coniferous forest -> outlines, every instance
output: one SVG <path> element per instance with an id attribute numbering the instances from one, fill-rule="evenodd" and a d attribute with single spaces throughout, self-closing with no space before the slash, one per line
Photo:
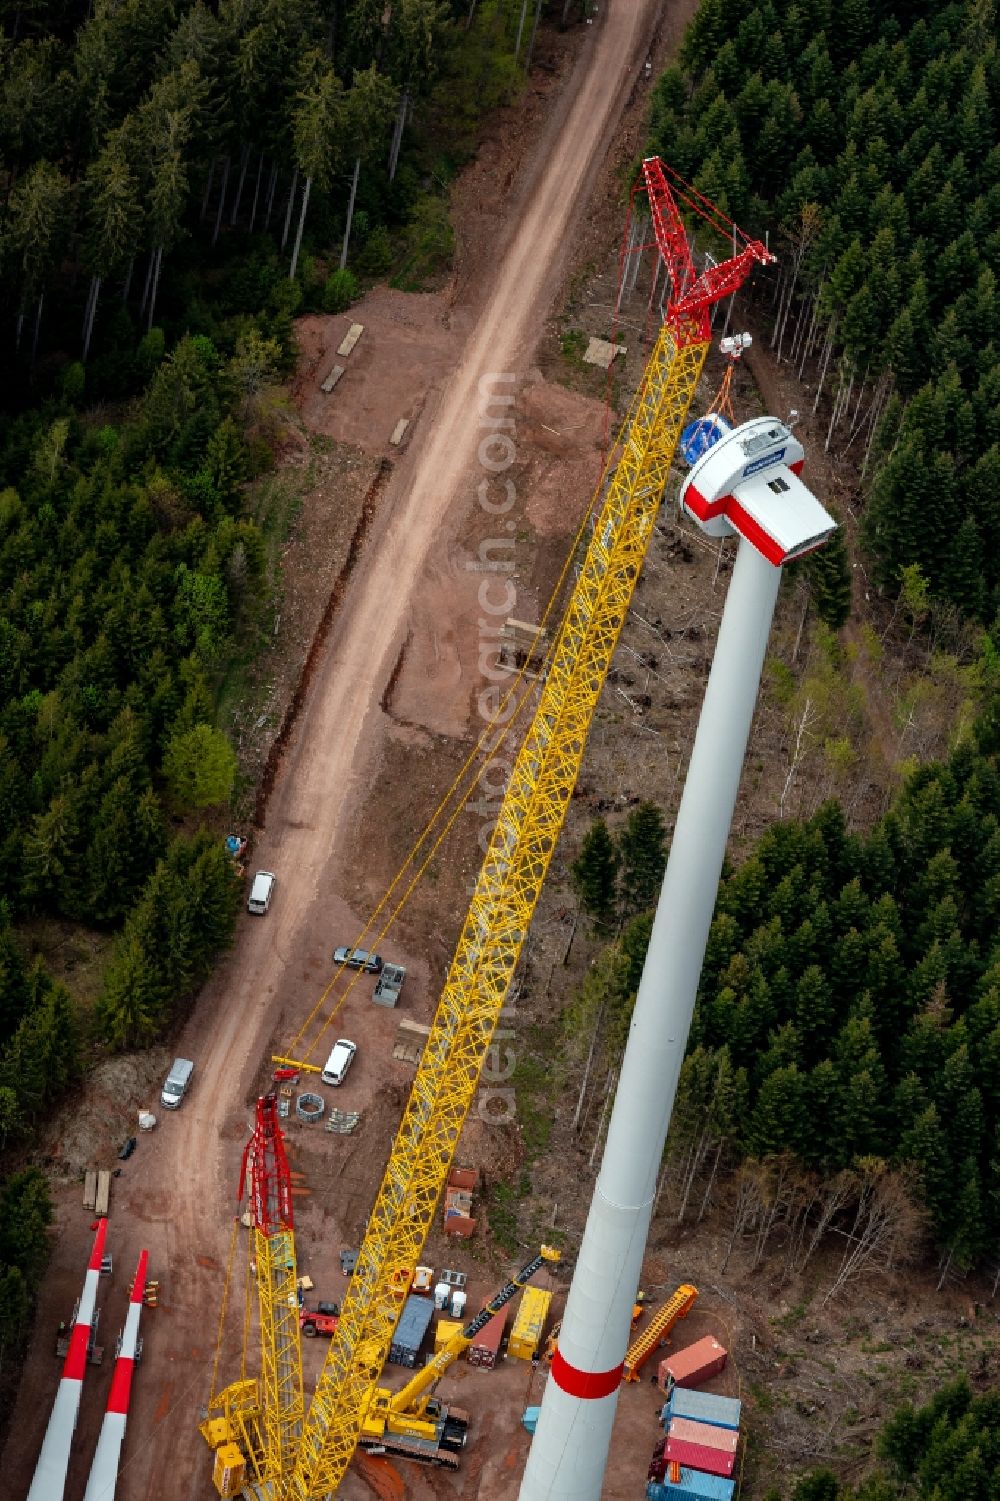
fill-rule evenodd
<path id="1" fill-rule="evenodd" d="M 965 1380 L 959 1380 L 941 1389 L 928 1404 L 916 1409 L 908 1405 L 899 1409 L 883 1428 L 877 1443 L 881 1466 L 857 1488 L 842 1485 L 830 1470 L 817 1470 L 800 1480 L 792 1492 L 792 1501 L 899 1501 L 903 1496 L 918 1501 L 991 1501 L 1000 1478 L 1000 1404 L 995 1393 L 974 1394 Z"/>
<path id="2" fill-rule="evenodd" d="M 951 603 L 967 617 L 990 623 L 1000 607 L 1000 554 L 995 544 L 1000 476 L 1000 375 L 997 324 L 1000 259 L 1000 73 L 994 7 L 986 0 L 937 5 L 893 0 L 702 0 L 676 63 L 658 80 L 648 143 L 749 232 L 769 233 L 783 263 L 775 349 L 801 374 L 808 365 L 834 406 L 831 417 L 859 455 L 866 450 L 864 533 L 878 582 L 894 592 L 906 567 L 918 566 L 933 598 Z"/>
<path id="3" fill-rule="evenodd" d="M 687 1153 L 690 1176 L 709 1163 L 790 1159 L 827 1182 L 860 1164 L 903 1168 L 944 1257 L 966 1268 L 995 1246 L 1000 1227 L 1000 1169 L 995 1144 L 1000 1122 L 997 1063 L 1000 1052 L 1000 784 L 996 722 L 982 721 L 976 736 L 945 762 L 916 772 L 890 813 L 866 835 L 848 834 L 839 805 L 830 802 L 808 823 L 776 823 L 744 864 L 724 876 L 713 922 L 672 1134 L 673 1148 Z M 569 1029 L 590 1036 L 599 1007 L 612 1051 L 623 1042 L 642 967 L 650 920 L 648 911 L 626 921 L 620 938 L 606 949 L 570 1014 Z M 622 916 L 627 918 L 633 886 L 618 874 Z M 591 893 L 583 898 L 598 919 L 609 910 Z M 644 846 L 663 868 L 662 842 Z M 812 1207 L 809 1177 L 802 1213 Z"/>

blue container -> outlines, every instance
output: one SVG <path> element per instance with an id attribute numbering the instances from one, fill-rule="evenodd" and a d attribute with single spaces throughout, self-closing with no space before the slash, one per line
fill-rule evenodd
<path id="1" fill-rule="evenodd" d="M 732 1480 L 688 1468 L 682 1467 L 680 1481 L 648 1482 L 646 1491 L 647 1501 L 668 1501 L 672 1498 L 686 1498 L 690 1501 L 732 1501 L 735 1485 Z"/>
<path id="2" fill-rule="evenodd" d="M 528 1406 L 524 1411 L 522 1418 L 522 1425 L 530 1434 L 534 1434 L 540 1412 L 540 1406 Z"/>
<path id="3" fill-rule="evenodd" d="M 686 425 L 682 432 L 679 445 L 683 456 L 689 467 L 693 466 L 724 434 L 732 430 L 731 425 L 726 418 L 717 413 L 710 413 Z"/>
<path id="4" fill-rule="evenodd" d="M 681 1387 L 675 1387 L 661 1413 L 661 1419 L 665 1429 L 671 1417 L 685 1418 L 738 1431 L 740 1424 L 741 1403 L 739 1399 L 726 1397 Z"/>

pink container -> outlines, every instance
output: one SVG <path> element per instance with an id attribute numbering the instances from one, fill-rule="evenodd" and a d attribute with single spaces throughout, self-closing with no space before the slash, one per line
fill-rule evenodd
<path id="1" fill-rule="evenodd" d="M 734 1430 L 683 1418 L 672 1418 L 669 1423 L 668 1436 L 683 1442 L 692 1443 L 719 1450 L 724 1453 L 735 1454 L 738 1442 L 738 1433 Z"/>

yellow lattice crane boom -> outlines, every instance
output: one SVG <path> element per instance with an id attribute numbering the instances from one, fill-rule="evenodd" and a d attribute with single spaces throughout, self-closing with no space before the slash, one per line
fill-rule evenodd
<path id="1" fill-rule="evenodd" d="M 682 203 L 729 236 L 739 233 L 701 196 L 652 159 L 643 165 L 656 239 L 671 282 L 668 312 L 621 433 L 618 463 L 599 503 L 586 554 L 552 653 L 537 707 L 515 763 L 410 1096 L 373 1209 L 339 1321 L 307 1416 L 290 1481 L 278 1493 L 289 1501 L 313 1501 L 335 1494 L 356 1446 L 377 1385 L 414 1265 L 418 1262 L 568 807 L 596 705 L 639 575 L 672 461 L 707 353 L 710 307 L 739 288 L 754 264 L 773 260 L 762 244 L 745 239 L 740 255 L 697 274 L 678 205 Z"/>

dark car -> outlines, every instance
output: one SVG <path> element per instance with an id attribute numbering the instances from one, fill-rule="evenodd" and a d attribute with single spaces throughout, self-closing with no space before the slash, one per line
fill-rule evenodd
<path id="1" fill-rule="evenodd" d="M 136 1137 L 132 1136 L 125 1140 L 118 1154 L 119 1160 L 127 1160 L 135 1150 L 137 1143 Z"/>
<path id="2" fill-rule="evenodd" d="M 333 962 L 338 965 L 345 965 L 349 968 L 375 973 L 380 972 L 383 966 L 383 961 L 380 955 L 360 949 L 343 946 L 335 949 L 333 953 Z"/>

